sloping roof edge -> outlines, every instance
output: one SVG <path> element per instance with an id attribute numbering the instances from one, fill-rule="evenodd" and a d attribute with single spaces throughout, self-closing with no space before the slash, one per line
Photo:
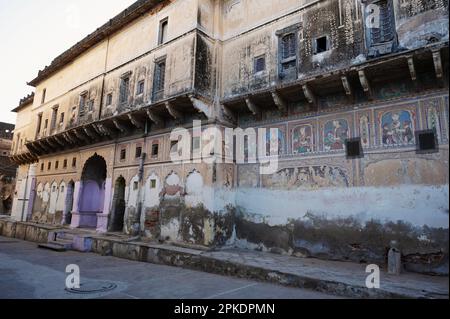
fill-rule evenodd
<path id="1" fill-rule="evenodd" d="M 19 111 L 26 106 L 33 103 L 35 95 L 33 91 L 32 93 L 21 99 L 19 103 L 19 106 L 12 110 L 11 112 L 17 113 Z"/>
<path id="2" fill-rule="evenodd" d="M 121 29 L 128 24 L 144 14 L 155 8 L 160 4 L 171 2 L 167 0 L 138 0 L 92 33 L 90 34 L 60 55 L 53 60 L 51 64 L 38 72 L 38 76 L 26 84 L 35 87 L 41 82 L 49 77 L 77 58 L 79 56 L 109 36 Z"/>

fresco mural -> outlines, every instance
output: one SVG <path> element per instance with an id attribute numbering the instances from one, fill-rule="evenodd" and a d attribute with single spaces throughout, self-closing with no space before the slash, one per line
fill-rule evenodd
<path id="1" fill-rule="evenodd" d="M 313 130 L 312 125 L 301 125 L 294 128 L 292 132 L 292 148 L 293 154 L 302 154 L 306 153 L 313 152 L 314 148 L 314 141 Z"/>
<path id="2" fill-rule="evenodd" d="M 285 137 L 285 133 L 283 129 L 282 128 L 278 128 L 278 155 L 281 155 L 285 153 L 285 141 L 286 141 Z M 266 128 L 266 155 L 270 155 L 271 148 L 271 144 L 274 145 L 277 143 L 277 138 L 271 134 L 271 132 L 270 128 Z"/>
<path id="3" fill-rule="evenodd" d="M 401 111 L 388 112 L 383 115 L 381 119 L 382 137 L 382 144 L 387 146 L 392 145 L 405 145 L 414 143 L 415 139 L 414 134 L 414 124 L 413 117 L 410 111 L 400 110 Z"/>
<path id="4" fill-rule="evenodd" d="M 441 140 L 441 125 L 439 107 L 439 101 L 437 100 L 431 100 L 425 102 L 426 124 L 427 129 L 431 129 L 435 131 L 437 135 L 438 140 Z"/>
<path id="5" fill-rule="evenodd" d="M 345 149 L 345 141 L 349 136 L 349 128 L 348 121 L 343 119 L 338 119 L 340 120 L 335 120 L 327 122 L 324 127 L 324 151 L 336 151 Z"/>
<path id="6" fill-rule="evenodd" d="M 369 117 L 366 115 L 364 115 L 360 117 L 359 123 L 360 127 L 359 129 L 361 140 L 362 145 L 365 149 L 366 148 L 370 147 L 370 130 Z"/>
<path id="7" fill-rule="evenodd" d="M 304 167 L 288 168 L 281 170 L 277 173 L 272 175 L 265 181 L 264 186 L 272 188 L 303 189 L 307 190 L 330 187 L 348 187 L 349 185 L 348 179 L 346 174 L 340 167 L 322 166 L 310 166 Z"/>

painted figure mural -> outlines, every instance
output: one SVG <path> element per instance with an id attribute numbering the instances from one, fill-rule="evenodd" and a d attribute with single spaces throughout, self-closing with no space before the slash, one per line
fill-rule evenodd
<path id="1" fill-rule="evenodd" d="M 277 173 L 267 178 L 264 182 L 264 186 L 276 189 L 293 189 L 300 188 L 304 190 L 309 190 L 322 188 L 341 187 L 349 187 L 348 177 L 344 170 L 338 167 L 322 166 L 310 166 L 308 167 L 302 167 L 288 168 L 281 170 Z"/>
<path id="2" fill-rule="evenodd" d="M 439 140 L 441 139 L 441 128 L 439 114 L 436 107 L 435 106 L 431 106 L 427 108 L 426 113 L 427 128 L 435 131 Z"/>
<path id="3" fill-rule="evenodd" d="M 271 135 L 271 130 L 269 129 L 266 130 L 266 154 L 270 156 L 271 150 L 271 145 L 273 146 L 272 147 L 278 143 L 278 155 L 280 155 L 284 154 L 285 137 L 285 133 L 279 128 L 278 129 L 278 142 L 276 136 Z"/>
<path id="4" fill-rule="evenodd" d="M 292 146 L 293 150 L 293 154 L 299 154 L 308 153 L 313 151 L 313 142 L 314 144 L 313 130 L 311 125 L 302 125 L 293 129 Z"/>
<path id="5" fill-rule="evenodd" d="M 382 117 L 381 123 L 382 131 L 382 141 L 383 145 L 398 145 L 409 144 L 414 143 L 414 130 L 412 118 L 411 113 L 403 110 L 403 111 L 385 113 Z"/>
<path id="6" fill-rule="evenodd" d="M 349 126 L 347 121 L 343 119 L 338 120 L 334 120 L 329 122 L 325 125 L 324 132 L 324 147 L 325 151 L 331 151 L 344 150 L 345 146 L 345 141 L 349 136 Z"/>
<path id="7" fill-rule="evenodd" d="M 366 148 L 369 147 L 370 147 L 370 133 L 369 120 L 368 116 L 365 115 L 360 117 L 360 133 L 362 146 Z"/>

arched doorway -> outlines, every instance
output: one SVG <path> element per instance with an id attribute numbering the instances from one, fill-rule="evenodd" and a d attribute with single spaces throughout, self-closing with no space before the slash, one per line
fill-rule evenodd
<path id="1" fill-rule="evenodd" d="M 125 195 L 126 181 L 121 175 L 116 181 L 114 189 L 113 208 L 113 212 L 110 227 L 110 231 L 117 232 L 122 232 L 124 228 L 124 218 L 126 206 L 125 199 Z"/>
<path id="2" fill-rule="evenodd" d="M 79 212 L 80 216 L 79 227 L 97 228 L 97 214 L 103 213 L 105 194 L 105 184 L 107 173 L 107 166 L 105 160 L 96 154 L 87 161 L 83 169 L 81 180 L 82 184 L 81 195 L 79 203 Z"/>
<path id="3" fill-rule="evenodd" d="M 72 221 L 72 215 L 74 203 L 74 193 L 75 185 L 74 181 L 70 181 L 67 186 L 67 190 L 66 194 L 64 211 L 63 224 L 70 225 Z"/>

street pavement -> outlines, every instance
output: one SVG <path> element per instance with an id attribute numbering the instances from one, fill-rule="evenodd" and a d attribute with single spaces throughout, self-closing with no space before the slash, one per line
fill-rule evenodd
<path id="1" fill-rule="evenodd" d="M 37 248 L 37 244 L 4 237 L 0 237 L 0 299 L 328 299 L 337 297 L 309 290 L 287 287 L 271 284 L 222 276 L 179 268 L 125 260 L 112 257 L 103 257 L 95 254 L 70 251 L 61 253 Z M 66 271 L 67 265 L 76 265 L 80 268 L 81 287 L 81 293 L 66 292 L 66 280 L 69 275 Z M 114 288 L 110 290 L 99 291 L 103 288 Z"/>

